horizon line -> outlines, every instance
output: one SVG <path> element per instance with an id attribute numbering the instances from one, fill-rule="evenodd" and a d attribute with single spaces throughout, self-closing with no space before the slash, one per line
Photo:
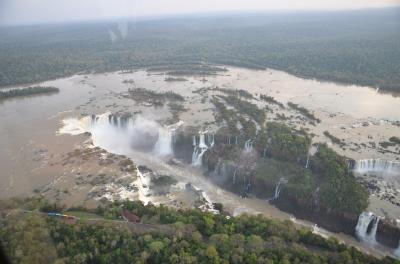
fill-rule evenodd
<path id="1" fill-rule="evenodd" d="M 286 9 L 264 10 L 232 10 L 210 11 L 188 12 L 153 15 L 131 16 L 110 17 L 89 19 L 82 19 L 59 21 L 28 22 L 16 23 L 8 23 L 0 24 L 0 28 L 10 27 L 29 26 L 57 25 L 76 24 L 85 24 L 105 22 L 114 22 L 120 20 L 134 21 L 135 19 L 139 22 L 148 21 L 154 21 L 175 18 L 188 18 L 189 16 L 198 17 L 215 17 L 221 15 L 221 16 L 234 15 L 277 14 L 286 14 L 327 13 L 336 13 L 359 12 L 391 10 L 400 9 L 400 5 L 396 5 L 383 7 L 374 7 L 343 9 Z"/>

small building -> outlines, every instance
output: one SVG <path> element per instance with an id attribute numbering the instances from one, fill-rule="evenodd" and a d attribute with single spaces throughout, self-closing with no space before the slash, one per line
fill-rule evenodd
<path id="1" fill-rule="evenodd" d="M 136 215 L 132 213 L 127 210 L 123 210 L 122 215 L 122 216 L 126 221 L 131 222 L 139 223 L 141 218 Z"/>

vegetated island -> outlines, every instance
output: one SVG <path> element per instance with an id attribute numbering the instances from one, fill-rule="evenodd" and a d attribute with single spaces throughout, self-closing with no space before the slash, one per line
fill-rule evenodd
<path id="1" fill-rule="evenodd" d="M 54 93 L 58 93 L 59 89 L 55 87 L 47 86 L 33 86 L 35 87 L 31 87 L 19 89 L 12 89 L 5 91 L 0 91 L 0 100 L 3 99 L 26 96 L 44 94 Z"/>
<path id="2" fill-rule="evenodd" d="M 221 210 L 219 215 L 197 209 L 187 210 L 177 210 L 163 206 L 144 205 L 139 201 L 128 201 L 108 203 L 91 210 L 83 207 L 66 209 L 56 204 L 51 204 L 41 198 L 36 198 L 4 200 L 0 202 L 0 240 L 8 257 L 17 263 L 188 263 L 347 263 L 382 264 L 397 263 L 394 259 L 387 257 L 380 259 L 361 252 L 354 247 L 349 247 L 333 238 L 326 239 L 306 228 L 297 228 L 289 221 L 280 221 L 267 218 L 260 215 L 254 216 L 244 215 L 233 217 L 225 213 L 222 204 L 218 206 Z"/>

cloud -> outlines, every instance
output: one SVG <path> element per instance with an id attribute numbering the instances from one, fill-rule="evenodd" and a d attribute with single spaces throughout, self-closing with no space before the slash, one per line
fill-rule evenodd
<path id="1" fill-rule="evenodd" d="M 0 24 L 16 24 L 71 21 L 103 19 L 122 17 L 140 17 L 202 12 L 225 11 L 260 10 L 306 10 L 327 9 L 331 10 L 382 7 L 400 5 L 399 0 L 317 0 L 304 0 L 302 1 L 294 0 L 187 0 L 0 0 Z"/>

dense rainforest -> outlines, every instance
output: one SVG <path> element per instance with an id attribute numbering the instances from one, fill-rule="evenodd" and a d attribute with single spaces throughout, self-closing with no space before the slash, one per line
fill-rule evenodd
<path id="1" fill-rule="evenodd" d="M 223 212 L 215 214 L 194 210 L 175 210 L 164 206 L 144 205 L 140 202 L 125 201 L 105 204 L 93 210 L 82 208 L 72 208 L 63 212 L 70 215 L 79 212 L 81 217 L 79 220 L 50 217 L 45 212 L 61 212 L 63 208 L 39 198 L 1 201 L 0 227 L 0 240 L 7 255 L 16 263 L 191 263 L 314 263 L 339 263 L 386 264 L 399 262 L 388 257 L 381 259 L 362 253 L 353 247 L 349 247 L 332 238 L 325 239 L 304 228 L 297 228 L 289 221 L 280 221 L 258 216 L 242 215 L 238 217 L 231 217 Z M 140 219 L 140 223 L 129 223 L 122 220 L 123 212 L 133 214 Z M 88 219 L 96 216 L 96 220 Z"/>
<path id="2" fill-rule="evenodd" d="M 311 212 L 318 212 L 322 214 L 349 214 L 356 217 L 368 207 L 368 191 L 356 179 L 349 168 L 349 160 L 323 144 L 316 145 L 317 151 L 307 162 L 307 156 L 311 143 L 310 137 L 303 131 L 296 131 L 285 125 L 278 123 L 270 122 L 266 124 L 266 128 L 262 128 L 253 142 L 253 147 L 261 157 L 254 160 L 245 160 L 240 147 L 234 143 L 219 143 L 205 155 L 206 164 L 214 179 L 222 181 L 221 184 L 226 187 L 230 187 L 236 192 L 241 193 L 248 188 L 248 194 L 254 194 L 262 198 L 268 198 L 272 196 L 279 181 L 284 181 L 281 194 L 278 201 L 284 201 L 297 208 Z M 231 170 L 224 169 L 224 173 L 216 176 L 217 166 L 224 162 Z M 243 135 L 237 139 L 242 143 L 247 137 Z M 229 175 L 235 175 L 236 179 L 232 179 Z M 247 187 L 247 181 L 251 185 Z M 306 163 L 310 164 L 305 168 Z"/>
<path id="3" fill-rule="evenodd" d="M 215 146 L 207 152 L 204 157 L 205 164 L 212 178 L 226 187 L 230 187 L 236 192 L 256 195 L 265 198 L 274 193 L 278 181 L 285 181 L 281 199 L 294 206 L 312 212 L 318 212 L 322 214 L 348 214 L 356 217 L 368 207 L 368 191 L 355 179 L 350 166 L 351 160 L 338 154 L 325 144 L 312 144 L 312 135 L 303 129 L 297 130 L 279 122 L 265 122 L 265 113 L 254 104 L 247 100 L 248 96 L 233 94 L 228 96 L 215 96 L 212 101 L 217 110 L 215 117 L 221 127 L 215 136 L 216 140 Z M 253 158 L 243 155 L 242 146 L 251 138 L 252 147 L 257 153 Z M 313 114 L 304 108 L 300 108 L 300 113 L 309 119 L 309 123 L 316 120 Z M 310 148 L 315 148 L 315 155 L 310 155 Z M 223 101 L 234 108 L 228 109 Z M 221 173 L 221 164 L 225 164 Z M 293 107 L 291 103 L 287 103 L 289 107 Z M 232 167 L 229 171 L 225 166 Z M 267 100 L 274 102 L 273 98 Z M 263 94 L 260 98 L 266 98 Z"/>
<path id="4" fill-rule="evenodd" d="M 315 12 L 281 13 L 226 14 L 144 20 L 132 20 L 67 24 L 0 27 L 0 86 L 42 81 L 83 72 L 100 72 L 118 70 L 127 70 L 137 67 L 148 67 L 182 65 L 174 68 L 171 72 L 177 75 L 191 73 L 187 65 L 196 65 L 203 62 L 246 67 L 259 69 L 267 67 L 286 71 L 296 75 L 330 81 L 372 86 L 394 91 L 400 91 L 400 51 L 399 47 L 400 31 L 400 8 L 321 13 Z M 196 71 L 205 75 L 209 72 Z"/>

